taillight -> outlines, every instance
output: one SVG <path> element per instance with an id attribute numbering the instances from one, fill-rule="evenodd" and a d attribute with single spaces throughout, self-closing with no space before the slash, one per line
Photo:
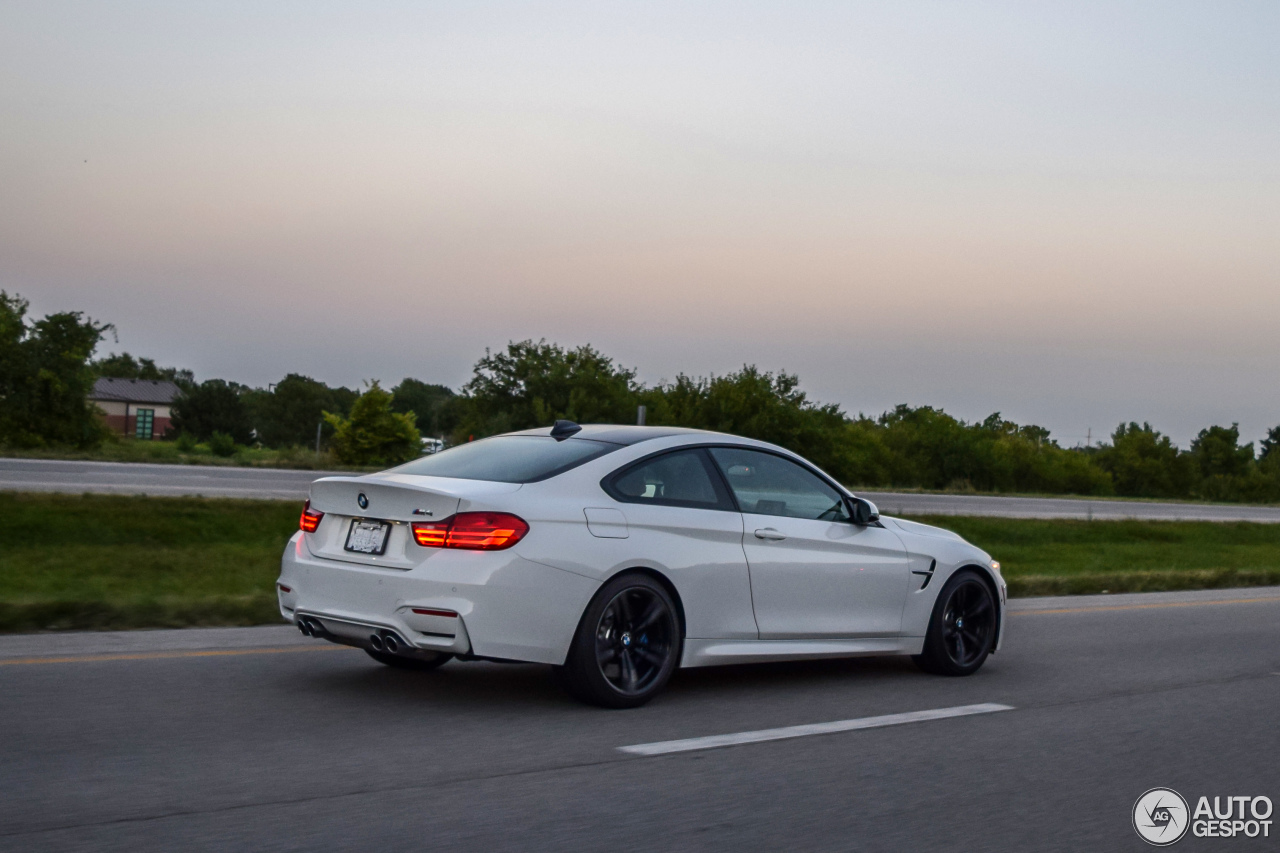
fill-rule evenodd
<path id="1" fill-rule="evenodd" d="M 309 498 L 304 504 L 304 508 L 299 521 L 299 527 L 303 532 L 312 533 L 316 531 L 324 513 L 319 511 L 311 510 Z"/>
<path id="2" fill-rule="evenodd" d="M 445 547 L 451 518 L 441 522 L 423 523 L 412 523 L 412 529 L 415 541 L 420 545 L 426 547 Z"/>
<path id="3" fill-rule="evenodd" d="M 423 547 L 441 547 L 474 550 L 499 550 L 511 547 L 529 532 L 529 525 L 518 517 L 508 513 L 482 512 L 464 512 L 439 522 L 411 524 L 415 541 Z"/>

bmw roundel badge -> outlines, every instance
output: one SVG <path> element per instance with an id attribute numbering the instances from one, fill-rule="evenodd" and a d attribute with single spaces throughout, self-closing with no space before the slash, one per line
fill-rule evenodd
<path id="1" fill-rule="evenodd" d="M 361 509 L 367 509 L 369 505 L 369 501 L 366 495 L 362 492 L 358 494 L 357 501 L 358 504 Z"/>

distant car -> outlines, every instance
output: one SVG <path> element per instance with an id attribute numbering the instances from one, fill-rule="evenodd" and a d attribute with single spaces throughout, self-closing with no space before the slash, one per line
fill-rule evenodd
<path id="1" fill-rule="evenodd" d="M 607 707 L 637 707 L 661 690 L 677 667 L 870 655 L 912 655 L 923 670 L 969 676 L 1001 645 L 1007 585 L 989 555 L 946 530 L 884 516 L 798 455 L 770 444 L 726 434 L 660 427 L 584 426 L 562 421 L 551 427 L 473 441 L 371 476 L 323 478 L 314 482 L 299 527 L 284 553 L 278 587 L 281 614 L 308 635 L 361 648 L 382 664 L 411 669 L 434 669 L 452 658 L 553 664 L 571 695 Z"/>
<path id="2" fill-rule="evenodd" d="M 446 447 L 442 439 L 426 437 L 421 437 L 421 450 L 420 455 L 429 455 L 439 452 Z"/>

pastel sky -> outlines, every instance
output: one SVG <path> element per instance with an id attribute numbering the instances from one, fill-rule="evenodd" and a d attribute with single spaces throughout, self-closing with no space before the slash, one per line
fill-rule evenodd
<path id="1" fill-rule="evenodd" d="M 773 3 L 73 2 L 0 2 L 0 287 L 30 298 L 34 312 L 80 309 L 119 328 L 106 347 L 257 385 L 296 371 L 336 384 L 412 376 L 459 386 L 485 348 L 528 337 L 595 345 L 651 380 L 730 371 L 746 363 L 798 373 L 812 396 L 873 415 L 900 402 L 937 405 L 971 420 L 993 412 L 1046 426 L 1067 446 L 1111 431 L 1120 420 L 1149 420 L 1185 446 L 1201 426 L 1238 421 L 1249 440 L 1280 421 L 1280 4 L 1273 2 L 777 2 Z"/>

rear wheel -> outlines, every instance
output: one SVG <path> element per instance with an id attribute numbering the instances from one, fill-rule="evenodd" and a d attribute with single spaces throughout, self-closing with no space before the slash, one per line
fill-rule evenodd
<path id="1" fill-rule="evenodd" d="M 952 576 L 940 592 L 930 621 L 922 654 L 912 658 L 925 671 L 937 674 L 957 676 L 971 675 L 981 667 L 994 645 L 997 629 L 997 612 L 994 598 L 988 584 L 972 570 L 964 570 Z"/>
<path id="2" fill-rule="evenodd" d="M 436 652 L 430 653 L 435 657 L 409 657 L 370 650 L 366 649 L 366 653 L 375 660 L 383 664 L 394 668 L 421 671 L 434 670 L 453 658 L 452 654 Z"/>
<path id="3" fill-rule="evenodd" d="M 610 708 L 630 708 L 644 704 L 665 686 L 678 664 L 682 646 L 682 633 L 675 603 L 663 585 L 647 575 L 631 574 L 616 577 L 601 588 L 588 606 L 577 631 L 566 662 L 560 673 L 562 682 L 570 694 L 584 702 Z"/>

